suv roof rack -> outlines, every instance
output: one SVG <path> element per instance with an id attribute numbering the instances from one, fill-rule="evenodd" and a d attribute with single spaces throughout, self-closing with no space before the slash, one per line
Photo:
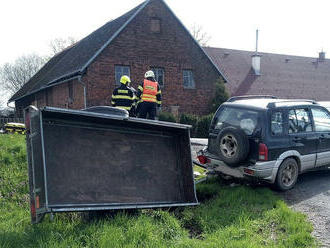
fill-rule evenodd
<path id="1" fill-rule="evenodd" d="M 244 96 L 235 96 L 228 99 L 227 102 L 233 102 L 238 100 L 251 99 L 278 99 L 278 97 L 271 95 L 248 95 Z"/>
<path id="2" fill-rule="evenodd" d="M 276 104 L 279 103 L 283 103 L 298 102 L 306 102 L 314 104 L 318 104 L 315 100 L 305 99 L 288 99 L 290 100 L 285 100 L 279 101 L 268 103 L 267 108 L 272 108 L 276 107 Z"/>

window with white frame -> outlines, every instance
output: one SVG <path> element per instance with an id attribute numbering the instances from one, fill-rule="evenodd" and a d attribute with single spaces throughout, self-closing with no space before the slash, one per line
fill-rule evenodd
<path id="1" fill-rule="evenodd" d="M 184 88 L 193 89 L 195 88 L 195 83 L 193 75 L 193 71 L 191 70 L 183 70 L 183 84 Z"/>
<path id="2" fill-rule="evenodd" d="M 154 72 L 156 81 L 158 82 L 160 87 L 164 87 L 164 70 L 165 69 L 161 68 L 154 67 L 150 69 Z"/>
<path id="3" fill-rule="evenodd" d="M 128 66 L 116 65 L 115 68 L 115 82 L 116 86 L 119 86 L 120 84 L 120 80 L 123 75 L 129 76 L 130 78 L 130 66 Z"/>

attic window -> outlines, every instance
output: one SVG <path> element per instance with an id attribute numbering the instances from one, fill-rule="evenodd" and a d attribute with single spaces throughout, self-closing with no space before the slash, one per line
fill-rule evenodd
<path id="1" fill-rule="evenodd" d="M 161 20 L 158 18 L 151 18 L 150 23 L 150 29 L 151 33 L 160 33 L 161 31 Z"/>

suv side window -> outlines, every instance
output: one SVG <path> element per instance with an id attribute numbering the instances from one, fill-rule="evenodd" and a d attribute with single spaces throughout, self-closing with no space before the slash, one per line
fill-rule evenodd
<path id="1" fill-rule="evenodd" d="M 271 131 L 272 135 L 282 135 L 283 133 L 283 116 L 282 112 L 278 111 L 277 112 L 273 112 L 271 115 Z"/>
<path id="2" fill-rule="evenodd" d="M 289 133 L 293 133 L 310 132 L 312 131 L 312 124 L 310 118 L 309 119 L 308 109 L 291 109 L 289 112 Z"/>
<path id="3" fill-rule="evenodd" d="M 312 113 L 314 121 L 316 131 L 330 131 L 330 118 L 329 113 L 325 110 L 318 108 L 312 108 Z"/>

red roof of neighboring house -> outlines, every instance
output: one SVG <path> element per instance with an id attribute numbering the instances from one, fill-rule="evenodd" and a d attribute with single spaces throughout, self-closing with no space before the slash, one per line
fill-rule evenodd
<path id="1" fill-rule="evenodd" d="M 255 52 L 218 48 L 204 47 L 205 51 L 225 76 L 228 81 L 226 85 L 230 91 L 232 96 L 243 95 L 255 95 L 259 94 L 270 95 L 274 95 L 283 98 L 299 98 L 321 100 L 330 100 L 330 60 L 326 59 L 322 62 L 317 58 L 285 55 L 266 53 L 259 53 L 261 56 L 261 76 L 256 76 L 252 67 L 252 56 Z"/>

